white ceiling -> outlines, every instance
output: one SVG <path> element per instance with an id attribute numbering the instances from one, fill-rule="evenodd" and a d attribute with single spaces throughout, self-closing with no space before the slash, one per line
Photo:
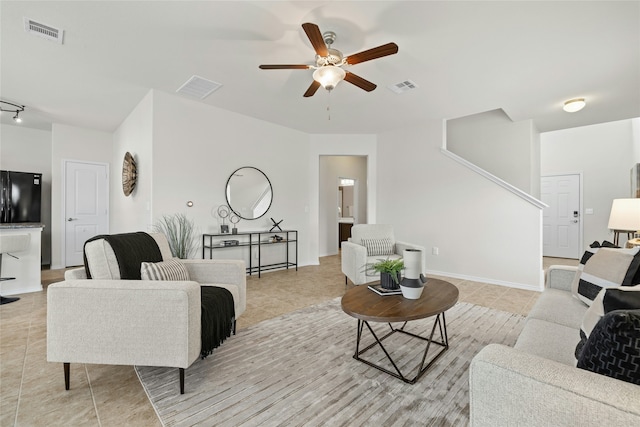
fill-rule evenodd
<path id="1" fill-rule="evenodd" d="M 376 133 L 433 119 L 450 119 L 501 108 L 515 121 L 532 119 L 541 132 L 636 117 L 640 117 L 640 1 L 497 2 L 373 1 L 140 1 L 1 1 L 0 96 L 4 100 L 26 105 L 23 125 L 48 129 L 53 122 L 113 132 L 150 89 L 173 93 L 194 74 L 224 84 L 202 102 L 308 133 Z M 370 94 L 344 81 L 330 95 L 321 88 L 312 99 L 301 96 L 312 81 L 311 70 L 258 70 L 260 64 L 313 64 L 315 54 L 300 24 L 313 21 L 322 31 L 333 30 L 338 36 L 333 46 L 347 55 L 390 42 L 398 43 L 400 53 L 349 67 L 351 71 L 379 86 Z M 64 30 L 64 44 L 57 44 L 24 32 L 23 17 Z M 561 110 L 564 100 L 584 96 L 588 103 L 585 109 L 572 115 Z M 409 79 L 419 86 L 417 90 L 395 95 L 387 86 Z"/>

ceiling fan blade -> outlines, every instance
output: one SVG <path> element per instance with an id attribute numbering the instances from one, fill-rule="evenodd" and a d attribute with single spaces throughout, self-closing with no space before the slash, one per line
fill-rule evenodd
<path id="1" fill-rule="evenodd" d="M 378 86 L 369 81 L 350 72 L 346 72 L 344 80 L 368 92 L 373 91 Z"/>
<path id="2" fill-rule="evenodd" d="M 310 97 L 314 95 L 321 85 L 320 84 L 320 83 L 314 80 L 306 91 L 303 96 L 306 97 Z"/>
<path id="3" fill-rule="evenodd" d="M 351 65 L 371 60 L 390 55 L 394 54 L 398 52 L 398 46 L 394 43 L 389 43 L 384 45 L 383 45 L 364 51 L 351 55 L 346 58 L 346 62 Z"/>
<path id="4" fill-rule="evenodd" d="M 262 69 L 266 70 L 277 69 L 308 69 L 311 67 L 308 65 L 286 65 L 275 64 L 271 65 L 260 65 L 259 68 Z"/>
<path id="5" fill-rule="evenodd" d="M 314 49 L 316 53 L 320 56 L 324 57 L 328 56 L 328 51 L 321 32 L 319 28 L 316 24 L 310 23 L 303 23 L 302 26 Z"/>

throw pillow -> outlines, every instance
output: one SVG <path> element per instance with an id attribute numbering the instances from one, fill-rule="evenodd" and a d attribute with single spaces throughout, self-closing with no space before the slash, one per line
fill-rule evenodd
<path id="1" fill-rule="evenodd" d="M 188 272 L 183 263 L 175 259 L 155 263 L 147 262 L 141 263 L 141 276 L 142 280 L 161 280 L 182 281 L 186 281 L 190 280 Z"/>
<path id="2" fill-rule="evenodd" d="M 578 288 L 580 276 L 583 270 L 585 265 L 597 251 L 601 248 L 620 248 L 612 243 L 605 240 L 601 243 L 597 241 L 595 241 L 587 248 L 582 256 L 579 261 L 578 271 L 573 280 L 571 287 L 572 294 L 575 298 L 580 299 L 578 296 Z"/>
<path id="3" fill-rule="evenodd" d="M 385 238 L 381 239 L 361 239 L 361 243 L 367 250 L 367 256 L 381 256 L 392 255 L 394 252 L 394 245 L 390 238 Z"/>
<path id="4" fill-rule="evenodd" d="M 598 294 L 584 315 L 580 331 L 580 341 L 577 345 L 575 351 L 575 357 L 578 359 L 592 331 L 600 320 L 605 314 L 615 310 L 619 310 L 640 309 L 640 285 L 634 286 L 610 288 L 602 289 Z"/>
<path id="5" fill-rule="evenodd" d="M 590 305 L 601 289 L 620 286 L 628 286 L 633 285 L 634 277 L 640 264 L 640 248 L 625 249 L 599 248 L 589 259 L 585 264 L 577 279 L 577 288 L 576 293 L 578 298 L 586 304 Z"/>
<path id="6" fill-rule="evenodd" d="M 624 381 L 640 385 L 640 310 L 614 310 L 606 315 L 597 323 L 585 345 L 577 361 L 577 367 Z"/>

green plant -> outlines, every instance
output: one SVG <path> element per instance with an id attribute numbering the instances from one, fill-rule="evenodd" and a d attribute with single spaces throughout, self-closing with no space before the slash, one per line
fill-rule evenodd
<path id="1" fill-rule="evenodd" d="M 196 248 L 196 241 L 195 226 L 193 221 L 188 219 L 185 214 L 175 214 L 171 215 L 164 215 L 153 227 L 154 231 L 162 233 L 166 236 L 173 256 L 182 259 L 187 259 L 193 253 Z"/>
<path id="2" fill-rule="evenodd" d="M 374 271 L 380 273 L 386 273 L 390 274 L 394 282 L 397 284 L 399 283 L 399 273 L 405 268 L 403 259 L 390 259 L 380 259 L 376 262 L 367 264 L 365 267 L 367 272 Z"/>

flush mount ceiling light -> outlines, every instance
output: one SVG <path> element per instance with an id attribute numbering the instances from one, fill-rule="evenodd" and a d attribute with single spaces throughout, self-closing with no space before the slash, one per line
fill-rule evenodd
<path id="1" fill-rule="evenodd" d="M 8 112 L 15 113 L 13 120 L 17 123 L 21 123 L 22 119 L 18 116 L 20 112 L 24 111 L 25 107 L 22 105 L 15 104 L 10 102 L 0 100 L 0 112 Z"/>
<path id="2" fill-rule="evenodd" d="M 576 98 L 566 101 L 564 104 L 564 108 L 563 106 L 564 111 L 572 113 L 575 112 L 579 111 L 585 107 L 586 103 L 584 98 Z"/>

